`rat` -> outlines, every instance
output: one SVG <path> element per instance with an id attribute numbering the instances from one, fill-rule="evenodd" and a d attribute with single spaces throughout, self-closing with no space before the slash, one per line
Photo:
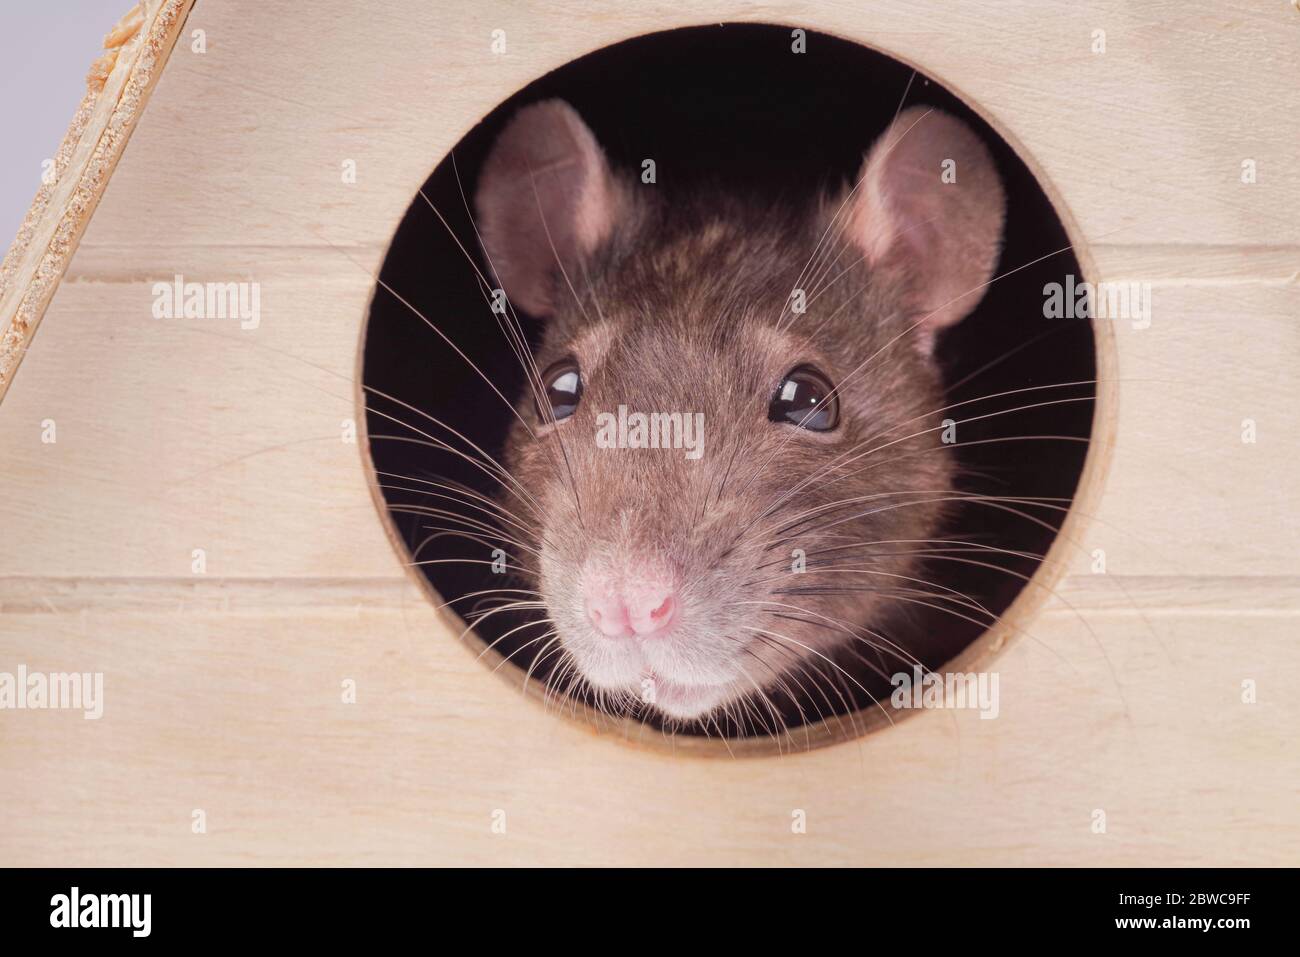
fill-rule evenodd
<path id="1" fill-rule="evenodd" d="M 943 434 L 944 387 L 934 351 L 936 337 L 976 308 L 1000 258 L 1005 211 L 1002 183 L 987 148 L 967 125 L 939 109 L 904 109 L 865 153 L 857 180 L 802 206 L 717 190 L 680 197 L 613 166 L 582 117 L 564 100 L 546 100 L 520 108 L 497 137 L 479 174 L 474 200 L 482 255 L 509 303 L 544 324 L 502 458 L 510 477 L 500 499 L 523 552 L 526 582 L 544 605 L 550 646 L 603 709 L 618 714 L 648 713 L 681 725 L 762 713 L 779 693 L 820 712 L 851 691 L 840 662 L 853 655 L 882 675 L 916 660 L 906 640 L 886 637 L 885 624 L 912 599 L 941 593 L 919 577 L 919 553 L 940 534 L 958 467 Z M 678 421 L 700 425 L 691 450 L 675 447 Z"/>

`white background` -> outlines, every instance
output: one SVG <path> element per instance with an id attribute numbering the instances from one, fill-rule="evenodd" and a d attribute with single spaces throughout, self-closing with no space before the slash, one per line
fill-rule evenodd
<path id="1" fill-rule="evenodd" d="M 131 0 L 44 0 L 36 4 L 0 0 L 0 89 L 4 93 L 0 127 L 4 132 L 0 149 L 0 256 L 8 249 L 40 183 L 43 160 L 52 157 L 85 91 L 85 77 L 92 62 L 101 54 L 103 38 L 131 5 Z"/>

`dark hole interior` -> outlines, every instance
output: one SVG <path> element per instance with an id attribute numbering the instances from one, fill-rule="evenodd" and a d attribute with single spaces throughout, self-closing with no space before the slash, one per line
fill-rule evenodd
<path id="1" fill-rule="evenodd" d="M 937 351 L 953 403 L 980 400 L 960 407 L 962 490 L 992 495 L 1057 499 L 1049 505 L 1015 506 L 1030 518 L 987 507 L 963 506 L 943 534 L 994 545 L 1026 556 L 1000 555 L 994 569 L 945 560 L 926 565 L 928 579 L 966 593 L 997 616 L 1007 609 L 1052 543 L 1081 474 L 1093 415 L 1094 343 L 1089 321 L 1043 318 L 1044 284 L 1082 275 L 1061 223 L 1041 187 L 1008 145 L 950 91 L 885 55 L 827 35 L 807 34 L 807 53 L 792 53 L 791 28 L 766 25 L 714 25 L 647 35 L 594 52 L 535 81 L 495 109 L 438 163 L 397 230 L 382 269 L 383 286 L 376 286 L 363 350 L 370 450 L 394 521 L 434 589 L 463 615 L 482 602 L 471 594 L 500 586 L 500 579 L 481 563 L 491 555 L 484 543 L 437 533 L 457 523 L 408 510 L 433 507 L 476 515 L 453 502 L 432 499 L 418 479 L 455 480 L 491 496 L 493 483 L 463 459 L 429 446 L 416 429 L 446 440 L 450 434 L 413 410 L 429 413 L 499 459 L 511 412 L 466 360 L 471 360 L 511 402 L 523 393 L 524 377 L 488 307 L 463 247 L 485 271 L 466 207 L 474 194 L 479 168 L 499 131 L 519 106 L 557 96 L 576 107 L 615 163 L 636 170 L 644 157 L 655 157 L 660 189 L 720 178 L 758 194 L 807 198 L 856 176 L 864 152 L 904 105 L 935 105 L 964 120 L 980 134 L 994 156 L 1009 198 L 1004 250 L 994 281 L 975 313 L 941 337 Z M 920 609 L 894 623 L 928 668 L 939 668 L 987 629 L 985 615 Z M 524 670 L 535 664 L 538 645 L 525 646 L 536 630 L 501 637 L 529 619 L 500 613 L 479 624 L 478 633 Z M 887 704 L 891 688 L 875 675 L 857 673 L 866 690 Z M 780 706 L 791 728 L 802 721 L 797 701 L 781 700 Z M 531 679 L 545 685 L 556 658 L 540 662 Z M 411 310 L 427 316 L 466 357 L 461 357 Z M 875 707 L 867 694 L 850 688 L 853 709 Z M 766 734 L 764 727 L 725 726 L 728 735 Z"/>

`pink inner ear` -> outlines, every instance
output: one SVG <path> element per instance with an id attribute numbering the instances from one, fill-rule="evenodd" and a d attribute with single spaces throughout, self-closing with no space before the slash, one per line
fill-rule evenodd
<path id="1" fill-rule="evenodd" d="M 903 112 L 873 146 L 866 159 L 845 230 L 861 248 L 869 265 L 878 270 L 894 270 L 904 277 L 912 293 L 916 319 L 924 319 L 922 342 L 927 348 L 936 331 L 962 319 L 978 304 L 1000 254 L 1004 212 L 1003 190 L 989 154 L 975 134 L 950 115 L 927 108 L 913 108 Z M 955 182 L 943 182 L 945 160 L 954 162 Z"/>
<path id="2" fill-rule="evenodd" d="M 578 259 L 596 248 L 611 232 L 615 217 L 615 191 L 605 157 L 590 130 L 567 102 L 552 100 L 527 106 L 513 118 L 498 139 L 485 163 L 476 197 L 479 232 L 489 262 L 513 303 L 538 316 L 550 316 L 555 310 L 557 294 L 570 295 L 563 275 L 571 276 Z"/>

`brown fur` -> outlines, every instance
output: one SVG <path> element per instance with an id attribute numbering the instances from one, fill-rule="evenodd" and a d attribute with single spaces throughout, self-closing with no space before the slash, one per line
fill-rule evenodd
<path id="1" fill-rule="evenodd" d="M 506 465 L 541 505 L 530 543 L 540 551 L 537 581 L 566 652 L 613 709 L 633 704 L 638 695 L 636 676 L 648 666 L 680 683 L 723 686 L 715 705 L 736 709 L 744 696 L 785 689 L 811 712 L 839 708 L 846 682 L 826 660 L 854 651 L 892 672 L 910 668 L 909 659 L 882 644 L 879 630 L 892 602 L 878 591 L 920 586 L 910 551 L 937 535 L 954 464 L 940 437 L 942 382 L 928 349 L 933 326 L 918 321 L 917 269 L 883 259 L 871 264 L 845 225 L 863 217 L 861 194 L 841 194 L 812 209 L 787 209 L 719 196 L 664 200 L 656 189 L 618 180 L 620 215 L 608 240 L 593 249 L 556 249 L 565 268 L 550 275 L 553 310 L 535 360 L 539 370 L 568 355 L 579 362 L 586 391 L 573 417 L 549 426 L 539 421 L 530 396 L 518 405 L 528 428 L 516 423 L 507 443 Z M 670 569 L 681 588 L 682 620 L 671 638 L 632 652 L 587 628 L 579 587 L 584 568 L 597 559 L 613 563 L 647 561 Z M 705 413 L 705 448 L 698 462 L 673 449 L 607 449 L 596 445 L 597 413 L 614 412 L 621 403 L 632 410 Z M 785 374 L 804 363 L 820 369 L 838 389 L 840 425 L 824 435 L 768 420 L 768 402 Z M 788 309 L 792 289 L 806 289 L 808 311 L 796 316 Z M 805 574 L 791 571 L 795 548 L 807 554 Z M 516 515 L 529 515 L 528 505 L 517 498 L 507 502 Z M 825 511 L 814 520 L 790 524 L 817 508 Z M 811 268 L 805 271 L 822 236 L 827 237 Z M 830 226 L 847 195 L 846 213 Z"/>

